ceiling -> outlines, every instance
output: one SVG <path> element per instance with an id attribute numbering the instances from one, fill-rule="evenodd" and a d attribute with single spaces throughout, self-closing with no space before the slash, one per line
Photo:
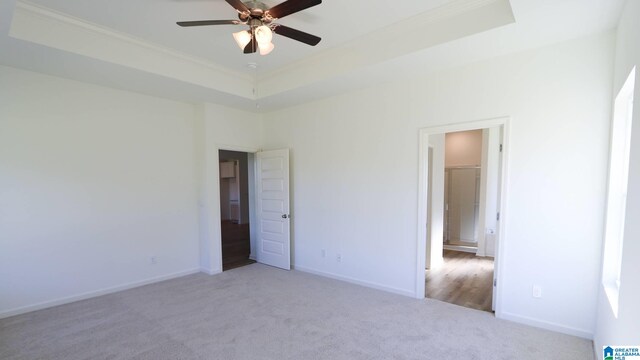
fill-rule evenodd
<path id="1" fill-rule="evenodd" d="M 31 2 L 52 9 L 174 49 L 203 58 L 237 71 L 253 71 L 245 66 L 251 62 L 259 64 L 258 71 L 269 71 L 353 39 L 377 29 L 400 21 L 410 16 L 445 4 L 451 0 L 395 0 L 391 2 L 378 2 L 379 6 L 370 6 L 375 2 L 359 0 L 337 1 L 325 0 L 322 4 L 278 20 L 279 23 L 322 37 L 321 44 L 313 47 L 282 37 L 277 37 L 274 41 L 277 50 L 264 57 L 257 54 L 245 55 L 240 51 L 230 33 L 241 30 L 242 26 L 209 26 L 193 28 L 180 28 L 174 23 L 185 20 L 237 19 L 237 11 L 223 0 L 84 0 L 80 1 L 66 0 L 32 0 Z M 274 6 L 281 1 L 275 0 L 264 0 L 266 6 Z M 412 9 L 408 13 L 404 9 Z"/>
<path id="2" fill-rule="evenodd" d="M 339 1 L 325 0 L 322 4 L 279 20 L 284 25 L 320 36 L 324 40 L 315 48 L 283 37 L 274 38 L 275 50 L 268 56 L 242 54 L 230 34 L 241 26 L 177 27 L 176 21 L 235 18 L 235 10 L 223 0 L 33 0 L 29 1 L 3 0 L 0 4 L 0 63 L 78 80 L 185 101 L 208 101 L 252 111 L 267 111 L 396 78 L 434 71 L 447 67 L 507 54 L 612 29 L 617 23 L 624 0 L 359 0 Z M 266 5 L 275 5 L 279 1 L 265 0 Z"/>

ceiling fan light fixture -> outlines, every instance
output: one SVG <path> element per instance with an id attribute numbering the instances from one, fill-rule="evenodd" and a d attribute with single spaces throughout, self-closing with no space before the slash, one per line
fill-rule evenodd
<path id="1" fill-rule="evenodd" d="M 315 47 L 321 40 L 321 38 L 274 22 L 274 21 L 322 3 L 322 0 L 285 0 L 277 5 L 269 7 L 260 0 L 224 0 L 236 10 L 238 19 L 234 20 L 201 20 L 176 22 L 179 27 L 188 27 L 218 25 L 241 25 L 249 27 L 249 31 L 240 31 L 233 34 L 234 39 L 244 54 L 253 54 L 259 51 L 261 55 L 267 55 L 275 49 L 272 40 L 274 32 L 280 35 Z"/>
<path id="2" fill-rule="evenodd" d="M 261 25 L 255 29 L 255 34 L 257 43 L 265 46 L 270 43 L 271 43 L 273 36 L 272 30 L 267 26 L 265 25 Z"/>
<path id="3" fill-rule="evenodd" d="M 270 42 L 266 44 L 262 44 L 260 43 L 258 44 L 260 55 L 267 55 L 272 52 L 275 47 L 273 43 L 271 42 Z"/>
<path id="4" fill-rule="evenodd" d="M 252 39 L 251 33 L 248 31 L 241 31 L 239 32 L 233 33 L 233 36 L 238 46 L 242 49 L 244 49 Z"/>

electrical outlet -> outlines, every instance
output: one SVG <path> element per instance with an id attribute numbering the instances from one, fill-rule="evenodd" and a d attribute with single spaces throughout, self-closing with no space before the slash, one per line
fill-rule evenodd
<path id="1" fill-rule="evenodd" d="M 321 257 L 324 258 L 326 257 L 326 251 L 327 250 L 323 249 L 321 251 Z"/>
<path id="2" fill-rule="evenodd" d="M 157 257 L 155 256 L 151 256 L 150 259 L 150 263 L 153 265 L 157 264 L 158 260 L 157 262 Z"/>
<path id="3" fill-rule="evenodd" d="M 339 264 L 342 260 L 341 254 L 337 254 L 336 256 L 336 260 Z"/>
<path id="4" fill-rule="evenodd" d="M 541 286 L 537 285 L 534 285 L 532 291 L 532 296 L 535 298 L 541 298 L 542 296 L 542 290 Z"/>

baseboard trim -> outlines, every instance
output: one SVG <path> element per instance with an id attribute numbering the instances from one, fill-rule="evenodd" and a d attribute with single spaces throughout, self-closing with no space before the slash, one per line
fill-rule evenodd
<path id="1" fill-rule="evenodd" d="M 0 312 L 0 319 L 6 318 L 31 312 L 83 300 L 109 294 L 134 288 L 159 282 L 181 277 L 198 273 L 202 271 L 200 268 L 196 268 L 156 277 L 140 281 L 132 282 L 117 286 L 79 294 L 54 300 L 42 302 Z"/>
<path id="2" fill-rule="evenodd" d="M 449 250 L 463 252 L 472 253 L 476 254 L 478 250 L 477 249 L 477 248 L 467 246 L 455 245 L 443 245 L 443 249 L 445 250 Z"/>
<path id="3" fill-rule="evenodd" d="M 575 328 L 552 322 L 541 320 L 506 312 L 501 312 L 500 314 L 496 313 L 496 317 L 502 319 L 511 321 L 527 325 L 544 329 L 591 340 L 593 340 L 594 336 L 593 332 L 587 330 Z"/>
<path id="4" fill-rule="evenodd" d="M 594 359 L 598 360 L 602 360 L 603 358 L 603 348 L 601 347 L 598 348 L 596 342 L 596 341 L 594 338 L 593 343 Z M 593 337 L 595 338 L 595 336 Z"/>
<path id="5" fill-rule="evenodd" d="M 292 265 L 292 269 L 303 272 L 325 277 L 354 284 L 383 291 L 405 296 L 415 298 L 415 293 L 407 290 L 390 287 L 372 282 L 364 281 L 349 277 L 328 272 L 318 270 L 297 265 Z"/>
<path id="6" fill-rule="evenodd" d="M 222 273 L 222 270 L 215 270 L 203 268 L 202 269 L 201 267 L 200 272 L 210 275 L 216 275 Z"/>

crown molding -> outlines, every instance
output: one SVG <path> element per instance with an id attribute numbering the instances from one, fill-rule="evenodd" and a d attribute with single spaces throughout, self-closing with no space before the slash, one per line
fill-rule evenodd
<path id="1" fill-rule="evenodd" d="M 254 91 L 255 81 L 252 76 L 233 71 L 205 59 L 200 58 L 157 44 L 59 12 L 22 0 L 16 2 L 9 35 L 14 38 L 27 41 L 108 62 L 129 67 L 201 86 L 248 99 L 255 99 Z"/>
<path id="2" fill-rule="evenodd" d="M 17 0 L 9 34 L 14 38 L 141 71 L 213 90 L 252 101 L 257 101 L 279 95 L 285 96 L 292 91 L 337 78 L 343 75 L 448 42 L 516 22 L 508 0 L 458 0 L 417 15 L 360 37 L 356 39 L 256 77 L 234 71 L 202 58 L 197 57 L 108 28 L 23 0 Z"/>
<path id="3" fill-rule="evenodd" d="M 265 98 L 283 93 L 370 66 L 402 56 L 492 29 L 514 23 L 515 19 L 508 0 L 459 0 L 417 15 L 347 42 L 340 46 L 329 49 L 276 70 L 263 74 L 257 78 L 258 92 Z"/>

